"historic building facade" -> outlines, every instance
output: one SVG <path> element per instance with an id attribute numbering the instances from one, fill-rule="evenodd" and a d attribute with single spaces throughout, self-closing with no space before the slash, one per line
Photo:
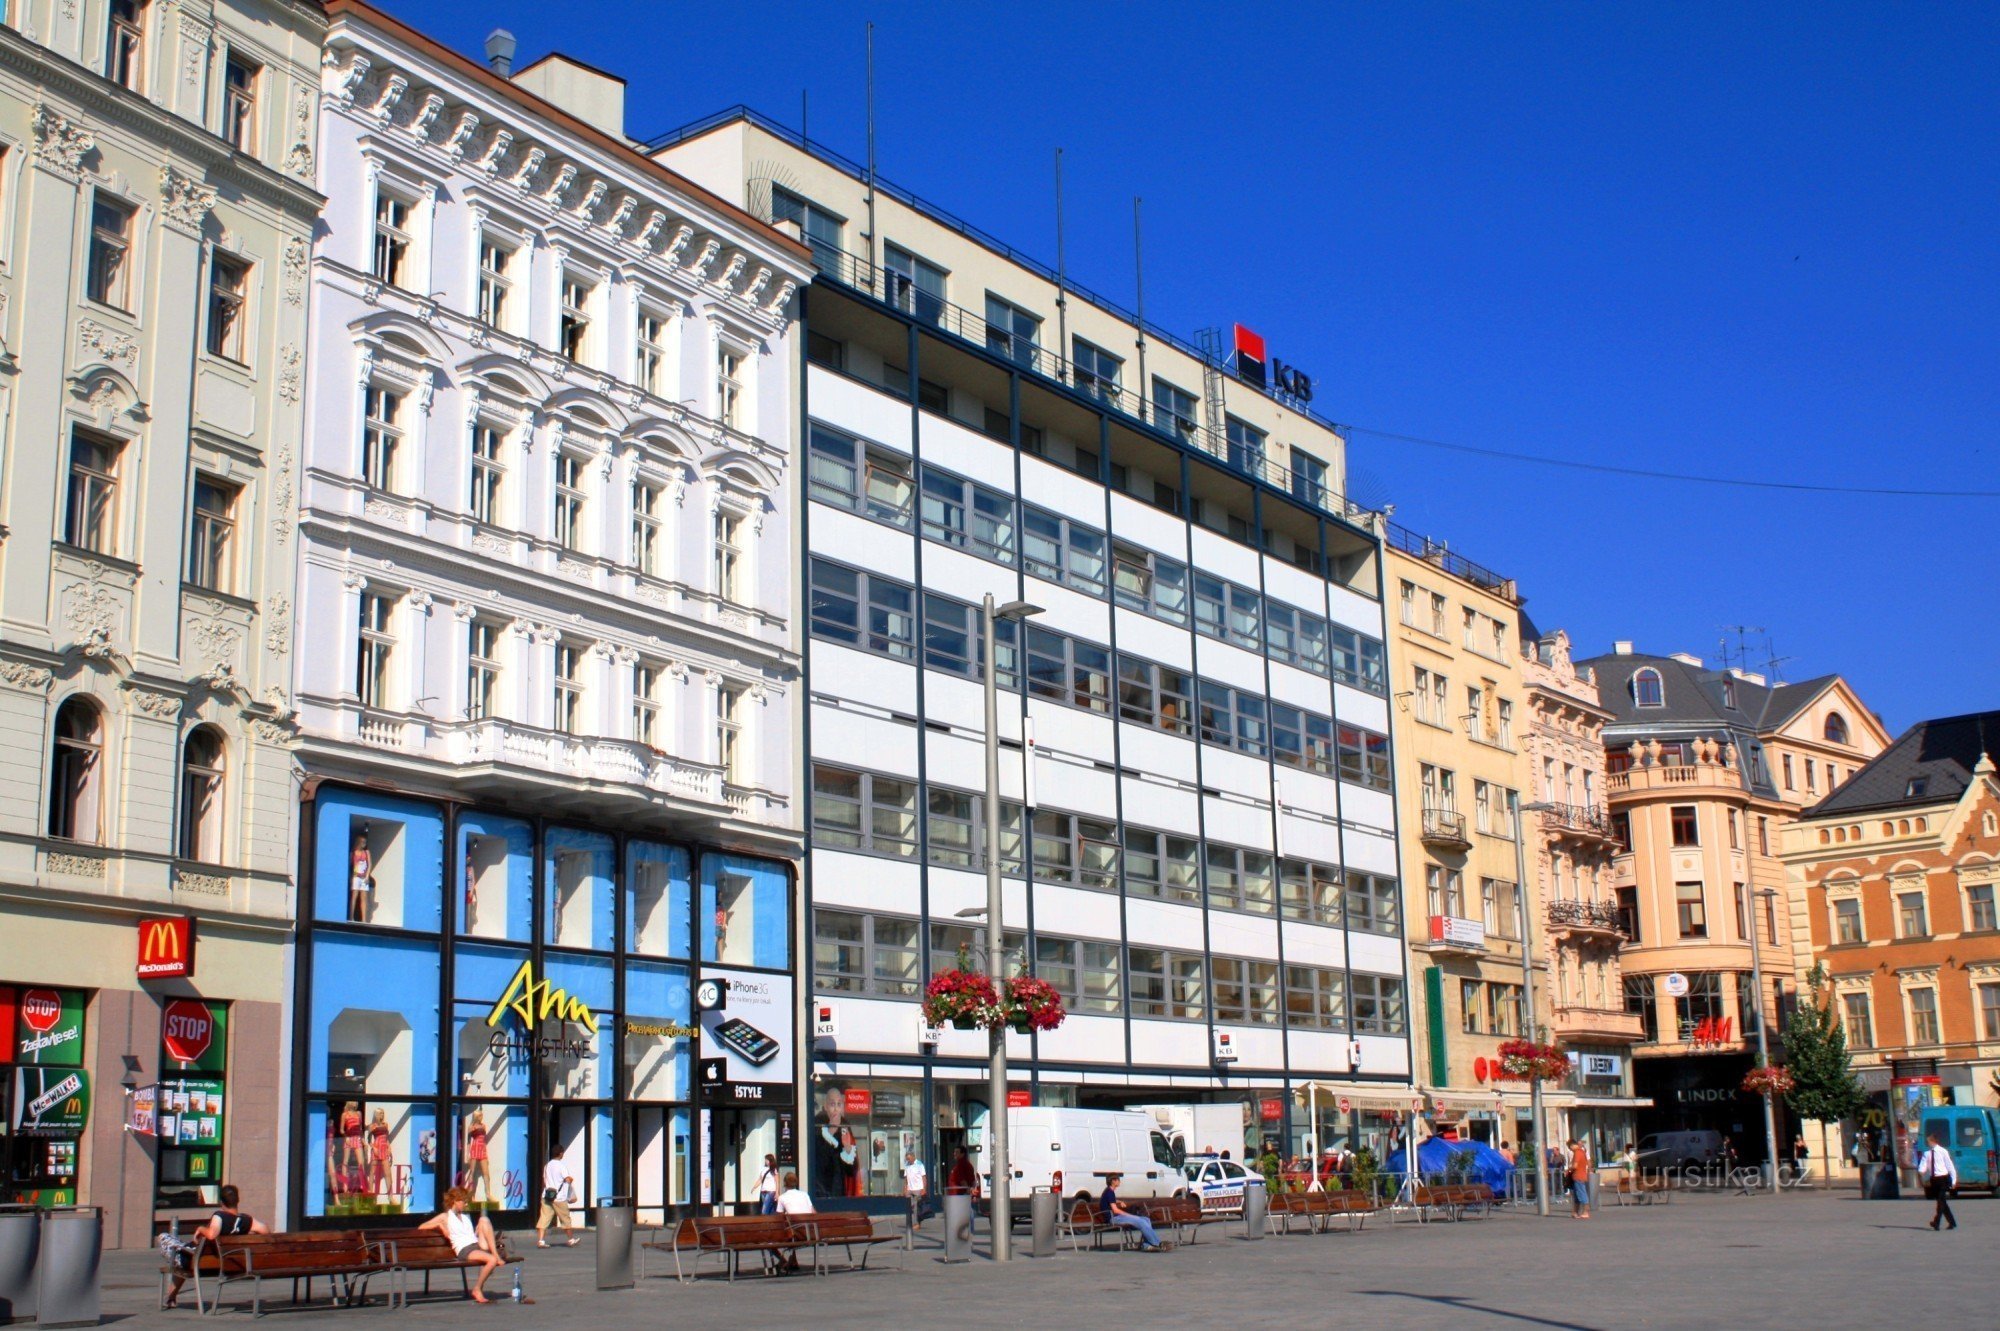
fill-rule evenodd
<path id="1" fill-rule="evenodd" d="M 622 136 L 622 82 L 556 55 L 513 73 L 511 39 L 495 34 L 491 67 L 465 59 L 367 5 L 333 0 L 322 89 L 320 179 L 329 201 L 313 256 L 310 427 L 303 468 L 297 698 L 302 790 L 292 1215 L 307 1222 L 423 1212 L 455 1181 L 484 1209 L 532 1210 L 548 1152 L 564 1147 L 585 1204 L 616 1192 L 652 1216 L 729 1195 L 746 1160 L 790 1149 L 797 1080 L 795 860 L 804 805 L 793 744 L 800 699 L 795 477 L 797 290 L 811 274 L 806 248 L 633 150 Z M 728 1045 L 719 1010 L 692 997 L 705 980 L 762 1042 Z M 697 1060 L 719 1073 L 696 1087 Z"/>
<path id="2" fill-rule="evenodd" d="M 1757 1021 L 1777 1022 L 1796 989 L 1794 919 L 1778 854 L 1784 829 L 1805 807 L 1845 781 L 1888 743 L 1879 722 L 1840 676 L 1776 685 L 1751 671 L 1710 669 L 1692 655 L 1647 656 L 1620 641 L 1613 653 L 1579 663 L 1596 675 L 1601 703 L 1614 717 L 1603 729 L 1612 828 L 1623 850 L 1612 861 L 1611 884 L 1622 916 L 1624 1006 L 1641 1021 L 1633 1089 L 1652 1104 L 1638 1112 L 1641 1131 L 1707 1127 L 1722 1132 L 1748 1160 L 1763 1157 L 1761 1107 L 1739 1091 L 1742 1075 L 1753 1062 Z M 1753 962 L 1762 962 L 1764 992 L 1752 989 Z"/>
<path id="3" fill-rule="evenodd" d="M 982 947 L 985 857 L 999 854 L 1006 883 L 1003 946 L 1063 992 L 1071 1015 L 1057 1032 L 1008 1036 L 1019 1096 L 1033 1103 L 1098 1107 L 1196 1100 L 1241 1105 L 1245 1142 L 1385 1141 L 1390 1116 L 1409 1113 L 1408 1017 L 1376 519 L 1344 502 L 1342 439 L 1291 395 L 1258 385 L 1262 349 L 1240 333 L 1233 363 L 1174 338 L 758 116 L 732 113 L 657 143 L 659 158 L 804 235 L 821 269 L 807 303 L 805 567 L 809 590 L 807 771 L 814 792 L 807 873 L 815 1000 L 828 1017 L 814 1050 L 811 1187 L 822 1194 L 899 1194 L 905 1144 L 941 1168 L 955 1145 L 979 1146 L 988 1116 L 983 1033 L 925 1029 L 917 1003 L 929 976 Z M 983 677 L 990 662 L 1002 687 L 1001 843 L 983 845 Z M 1038 612 L 983 643 L 983 595 Z"/>
<path id="4" fill-rule="evenodd" d="M 277 1205 L 277 1142 L 256 1128 L 280 1113 L 292 790 L 290 666 L 306 252 L 320 202 L 313 181 L 321 16 L 317 5 L 276 0 L 191 0 L 175 5 L 31 0 L 8 6 L 0 30 L 0 431 L 4 431 L 4 574 L 0 574 L 0 723 L 10 757 L 0 838 L 0 1200 L 103 1205 L 112 1245 L 149 1244 L 156 1216 L 204 1214 L 225 1171 L 260 1212 Z M 126 1110 L 163 1101 L 192 1107 L 167 1122 Z"/>
<path id="5" fill-rule="evenodd" d="M 2000 886 L 2000 779 L 1992 754 L 2000 745 L 2000 711 L 1921 721 L 1784 831 L 1781 852 L 1794 919 L 1795 965 L 1801 976 L 1818 964 L 1872 1105 L 1889 1127 L 1899 1162 L 1909 1166 L 1920 1110 L 1931 1103 L 1992 1104 L 2000 1094 L 2000 921 L 1995 902 Z"/>

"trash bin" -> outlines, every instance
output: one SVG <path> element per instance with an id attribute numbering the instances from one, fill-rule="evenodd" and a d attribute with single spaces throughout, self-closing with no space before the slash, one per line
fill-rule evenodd
<path id="1" fill-rule="evenodd" d="M 972 1256 L 972 1235 L 973 1213 L 972 1197 L 964 1194 L 949 1193 L 944 1196 L 943 1225 L 944 1261 L 948 1263 L 969 1262 Z"/>
<path id="2" fill-rule="evenodd" d="M 1031 1255 L 1036 1258 L 1051 1257 L 1057 1255 L 1057 1230 L 1061 1199 L 1053 1192 L 1046 1189 L 1037 1189 L 1030 1197 L 1031 1237 Z"/>
<path id="3" fill-rule="evenodd" d="M 97 1206 L 52 1209 L 44 1213 L 38 1267 L 36 1324 L 43 1327 L 97 1325 L 101 1319 L 98 1275 L 102 1249 L 103 1210 Z"/>
<path id="4" fill-rule="evenodd" d="M 598 1290 L 628 1289 L 634 1287 L 634 1210 L 628 1197 L 601 1198 L 594 1214 L 594 1234 L 596 1246 L 596 1277 Z"/>
<path id="5" fill-rule="evenodd" d="M 1265 1182 L 1259 1178 L 1253 1178 L 1246 1183 L 1244 1190 L 1242 1212 L 1245 1225 L 1245 1239 L 1255 1241 L 1265 1237 L 1268 1208 L 1268 1197 Z"/>
<path id="6" fill-rule="evenodd" d="M 1896 1165 L 1887 1163 L 1867 1162 L 1861 1164 L 1861 1195 L 1864 1200 L 1896 1200 L 1900 1198 L 1900 1188 Z"/>
<path id="7" fill-rule="evenodd" d="M 0 1323 L 29 1319 L 35 1316 L 37 1306 L 35 1280 L 41 1233 L 41 1211 L 33 1206 L 0 1206 Z"/>

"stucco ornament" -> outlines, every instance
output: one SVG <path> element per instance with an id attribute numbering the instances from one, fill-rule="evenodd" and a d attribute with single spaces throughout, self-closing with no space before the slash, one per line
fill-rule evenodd
<path id="1" fill-rule="evenodd" d="M 35 108 L 33 122 L 35 141 L 34 153 L 37 161 L 51 170 L 72 180 L 79 178 L 83 161 L 96 147 L 95 133 L 79 121 L 72 120 L 46 105 L 38 103 Z"/>
<path id="2" fill-rule="evenodd" d="M 161 171 L 162 211 L 169 223 L 190 232 L 199 233 L 218 199 L 217 190 L 181 173 L 171 166 L 164 166 Z"/>

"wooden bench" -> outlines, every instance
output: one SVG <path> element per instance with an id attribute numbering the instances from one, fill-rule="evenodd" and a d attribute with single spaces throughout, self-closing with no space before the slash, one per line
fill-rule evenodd
<path id="1" fill-rule="evenodd" d="M 205 1314 L 218 1306 L 223 1289 L 231 1282 L 251 1282 L 253 1315 L 262 1316 L 262 1284 L 266 1280 L 292 1280 L 294 1301 L 298 1301 L 298 1282 L 305 1281 L 305 1301 L 311 1301 L 311 1281 L 324 1277 L 335 1288 L 335 1304 L 348 1307 L 365 1300 L 367 1279 L 391 1269 L 383 1251 L 352 1230 L 231 1236 L 200 1240 L 191 1261 L 198 1311 Z"/>
<path id="2" fill-rule="evenodd" d="M 431 1273 L 438 1271 L 459 1271 L 463 1296 L 470 1298 L 470 1274 L 477 1270 L 477 1264 L 460 1257 L 451 1244 L 449 1236 L 440 1231 L 412 1228 L 363 1230 L 360 1237 L 381 1253 L 391 1268 L 401 1303 L 407 1307 L 409 1293 L 407 1281 L 409 1273 L 423 1273 L 423 1293 L 429 1296 Z M 495 1238 L 502 1267 L 519 1263 L 523 1259 L 510 1251 L 503 1236 L 496 1232 Z"/>
<path id="3" fill-rule="evenodd" d="M 1235 1218 L 1230 1214 L 1205 1209 L 1197 1197 L 1183 1196 L 1170 1198 L 1128 1199 L 1127 1205 L 1146 1214 L 1156 1228 L 1171 1227 L 1176 1244 L 1195 1242 L 1201 1227 Z"/>
<path id="4" fill-rule="evenodd" d="M 863 1212 L 819 1212 L 811 1214 L 789 1217 L 795 1227 L 807 1230 L 814 1248 L 815 1270 L 824 1270 L 821 1254 L 826 1248 L 841 1247 L 846 1253 L 848 1268 L 865 1270 L 871 1249 L 880 1245 L 895 1245 L 899 1250 L 906 1247 L 903 1233 L 878 1233 L 871 1218 Z M 860 1248 L 861 1258 L 858 1264 L 854 1260 L 855 1248 Z M 901 1270 L 902 1260 L 899 1256 L 898 1266 Z"/>
<path id="5" fill-rule="evenodd" d="M 754 1216 L 688 1217 L 673 1226 L 670 1238 L 646 1241 L 641 1248 L 673 1253 L 677 1280 L 684 1284 L 699 1274 L 699 1260 L 705 1256 L 720 1256 L 732 1282 L 738 1273 L 743 1253 L 758 1253 L 770 1261 L 782 1255 L 794 1258 L 800 1250 L 814 1250 L 814 1239 L 806 1217 Z"/>

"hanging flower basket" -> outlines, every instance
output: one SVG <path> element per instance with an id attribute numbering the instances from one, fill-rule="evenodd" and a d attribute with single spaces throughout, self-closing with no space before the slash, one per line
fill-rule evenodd
<path id="1" fill-rule="evenodd" d="M 1796 1084 L 1795 1078 L 1788 1068 L 1781 1066 L 1754 1067 L 1746 1073 L 1741 1084 L 1741 1089 L 1747 1093 L 1765 1096 L 1784 1095 L 1793 1090 Z"/>
<path id="2" fill-rule="evenodd" d="M 949 1024 L 958 1029 L 967 1030 L 990 1026 L 1005 1016 L 991 977 L 967 968 L 967 958 L 961 953 L 958 966 L 935 973 L 927 987 L 922 1006 L 925 1022 L 934 1027 Z"/>
<path id="3" fill-rule="evenodd" d="M 1019 974 L 1006 982 L 1004 1007 L 1008 1024 L 1017 1032 L 1052 1031 L 1061 1025 L 1067 1015 L 1060 994 L 1051 984 L 1033 976 Z"/>
<path id="4" fill-rule="evenodd" d="M 1554 1044 L 1542 1045 L 1526 1039 L 1514 1039 L 1502 1043 L 1498 1049 L 1499 1076 L 1505 1079 L 1524 1081 L 1562 1081 L 1571 1074 L 1571 1065 L 1566 1055 Z"/>

